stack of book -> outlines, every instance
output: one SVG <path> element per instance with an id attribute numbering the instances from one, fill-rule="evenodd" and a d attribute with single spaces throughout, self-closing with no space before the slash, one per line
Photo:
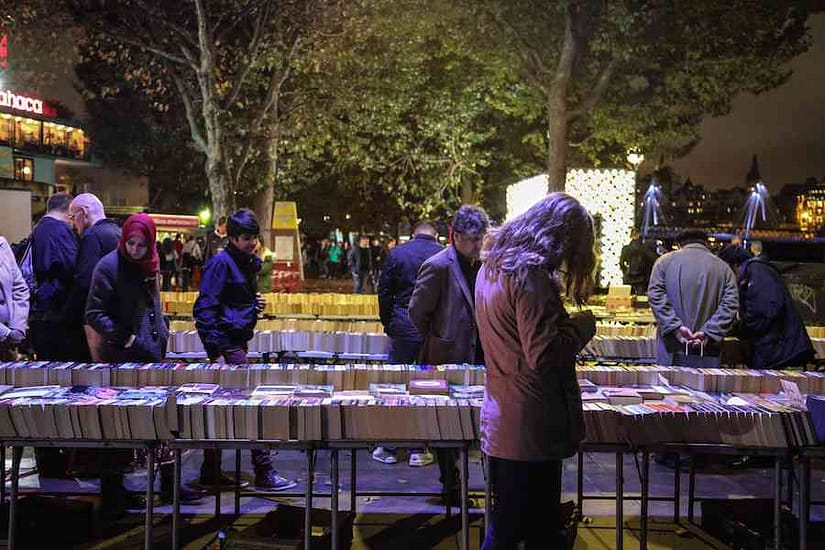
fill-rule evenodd
<path id="1" fill-rule="evenodd" d="M 325 332 L 298 330 L 257 330 L 249 344 L 249 352 L 289 352 L 312 351 L 338 353 L 380 354 L 385 353 L 388 345 L 388 337 L 382 333 Z M 204 349 L 197 332 L 193 330 L 171 331 L 168 343 L 168 353 L 203 353 Z"/>
<path id="2" fill-rule="evenodd" d="M 376 295 L 328 294 L 282 293 L 265 293 L 266 304 L 264 310 L 264 315 L 312 315 L 354 317 L 363 318 L 378 318 L 378 304 Z M 163 292 L 161 296 L 161 301 L 164 312 L 171 314 L 191 314 L 197 296 L 197 292 Z"/>
<path id="3" fill-rule="evenodd" d="M 177 419 L 174 394 L 169 387 L 126 388 L 88 386 L 42 386 L 11 388 L 4 386 L 0 399 L 0 438 L 88 440 L 168 440 L 177 429 Z"/>

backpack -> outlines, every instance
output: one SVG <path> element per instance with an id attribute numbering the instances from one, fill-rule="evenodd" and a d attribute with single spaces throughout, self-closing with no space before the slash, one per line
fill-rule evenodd
<path id="1" fill-rule="evenodd" d="M 37 292 L 38 284 L 34 269 L 33 250 L 33 240 L 31 236 L 20 243 L 20 248 L 24 248 L 21 256 L 18 260 L 18 266 L 30 292 L 30 302 L 34 304 Z"/>

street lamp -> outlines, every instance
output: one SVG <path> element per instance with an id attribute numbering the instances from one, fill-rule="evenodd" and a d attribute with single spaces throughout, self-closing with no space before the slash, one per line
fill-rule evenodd
<path id="1" fill-rule="evenodd" d="M 627 161 L 633 166 L 634 170 L 638 169 L 638 166 L 643 163 L 645 158 L 644 155 L 636 151 L 630 151 L 627 155 Z"/>
<path id="2" fill-rule="evenodd" d="M 203 209 L 198 213 L 198 218 L 201 225 L 206 226 L 208 225 L 211 219 L 211 210 L 207 207 Z"/>

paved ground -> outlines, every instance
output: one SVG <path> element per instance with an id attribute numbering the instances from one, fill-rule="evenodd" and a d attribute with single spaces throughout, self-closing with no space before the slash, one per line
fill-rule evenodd
<path id="1" fill-rule="evenodd" d="M 358 496 L 354 548 L 399 550 L 403 548 L 457 548 L 458 518 L 448 520 L 443 517 L 444 509 L 428 496 L 399 497 Z M 222 508 L 225 515 L 219 522 L 213 519 L 214 499 L 206 498 L 198 505 L 182 507 L 188 526 L 183 533 L 189 548 L 216 547 L 208 543 L 219 530 L 233 524 L 238 531 L 260 523 L 264 515 L 274 509 L 277 503 L 301 507 L 304 499 L 294 496 L 243 498 L 241 518 L 231 518 L 234 502 L 232 493 L 223 493 Z M 358 491 L 410 491 L 439 492 L 438 467 L 411 468 L 404 463 L 388 466 L 371 461 L 365 451 L 358 451 Z M 707 468 L 697 479 L 697 495 L 716 498 L 771 497 L 772 471 L 765 469 L 732 471 L 718 465 Z M 578 548 L 597 549 L 615 547 L 615 506 L 612 500 L 592 500 L 585 503 L 583 513 L 594 521 L 580 525 Z M 651 543 L 654 548 L 703 548 L 708 544 L 690 532 L 684 533 L 671 523 L 673 510 L 672 503 L 652 502 L 650 515 L 655 518 L 651 532 Z M 586 454 L 583 485 L 588 494 L 611 495 L 615 487 L 614 454 Z M 136 510 L 134 516 L 111 528 L 105 538 L 93 546 L 101 548 L 139 547 L 142 541 L 141 516 Z M 60 492 L 87 493 L 90 497 L 98 492 L 97 480 L 41 480 L 34 474 L 20 480 L 23 492 L 44 490 Z M 281 474 L 299 481 L 293 492 L 302 493 L 305 481 L 304 472 L 305 456 L 298 452 L 280 452 L 274 460 Z M 651 463 L 651 495 L 670 495 L 673 490 L 673 470 Z M 340 464 L 341 480 L 340 500 L 342 509 L 349 509 L 350 452 L 342 452 Z M 329 494 L 329 455 L 324 452 L 318 456 L 315 492 Z M 567 460 L 564 469 L 563 497 L 573 501 L 576 497 L 576 461 Z M 630 496 L 640 491 L 634 456 L 625 456 L 625 493 Z M 157 506 L 157 543 L 168 542 L 168 515 L 171 511 L 170 506 Z M 184 455 L 183 478 L 186 483 L 197 476 L 201 459 L 199 451 Z M 813 471 L 813 489 L 815 499 L 825 500 L 825 464 Z M 481 495 L 483 490 L 482 471 L 478 457 L 471 459 L 471 488 Z M 631 527 L 638 524 L 639 502 L 629 500 L 625 505 L 625 524 Z M 477 498 L 473 512 L 479 520 L 472 530 L 473 548 L 478 548 L 481 532 L 481 508 L 484 500 Z M 138 491 L 145 488 L 145 470 L 127 475 L 126 486 Z M 224 470 L 234 470 L 234 453 L 229 451 L 224 454 Z M 624 534 L 629 548 L 637 547 L 636 534 L 631 528 Z M 246 473 L 251 469 L 249 453 L 242 453 L 242 468 Z M 315 498 L 315 508 L 329 508 L 329 498 Z M 825 510 L 814 508 L 814 521 L 825 521 Z M 682 473 L 682 494 L 687 495 L 687 473 Z M 32 460 L 26 457 L 22 466 L 32 466 Z M 686 518 L 686 506 L 683 501 L 681 515 Z M 231 547 L 248 547 L 236 542 Z M 702 510 L 696 506 L 697 519 Z"/>

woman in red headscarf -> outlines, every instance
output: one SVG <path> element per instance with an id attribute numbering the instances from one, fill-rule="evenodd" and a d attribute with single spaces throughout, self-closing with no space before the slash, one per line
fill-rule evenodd
<path id="1" fill-rule="evenodd" d="M 86 322 L 101 336 L 102 342 L 93 353 L 96 359 L 107 362 L 160 362 L 165 356 L 168 332 L 161 310 L 159 294 L 159 261 L 156 244 L 156 230 L 153 220 L 146 214 L 136 214 L 129 217 L 123 225 L 121 237 L 117 249 L 103 257 L 94 270 L 86 310 Z"/>
<path id="2" fill-rule="evenodd" d="M 100 337 L 93 339 L 100 342 L 91 352 L 95 360 L 107 362 L 159 362 L 165 358 L 168 332 L 161 310 L 159 291 L 159 261 L 156 243 L 156 229 L 152 218 L 145 214 L 137 214 L 129 217 L 123 225 L 120 240 L 116 249 L 103 257 L 94 270 L 86 310 L 86 321 Z M 173 464 L 159 457 L 161 480 L 161 501 L 170 502 L 172 497 Z M 182 491 L 181 495 L 184 502 L 196 501 L 199 495 L 188 491 Z M 118 472 L 117 478 L 112 482 L 118 492 L 122 489 L 122 474 Z"/>

